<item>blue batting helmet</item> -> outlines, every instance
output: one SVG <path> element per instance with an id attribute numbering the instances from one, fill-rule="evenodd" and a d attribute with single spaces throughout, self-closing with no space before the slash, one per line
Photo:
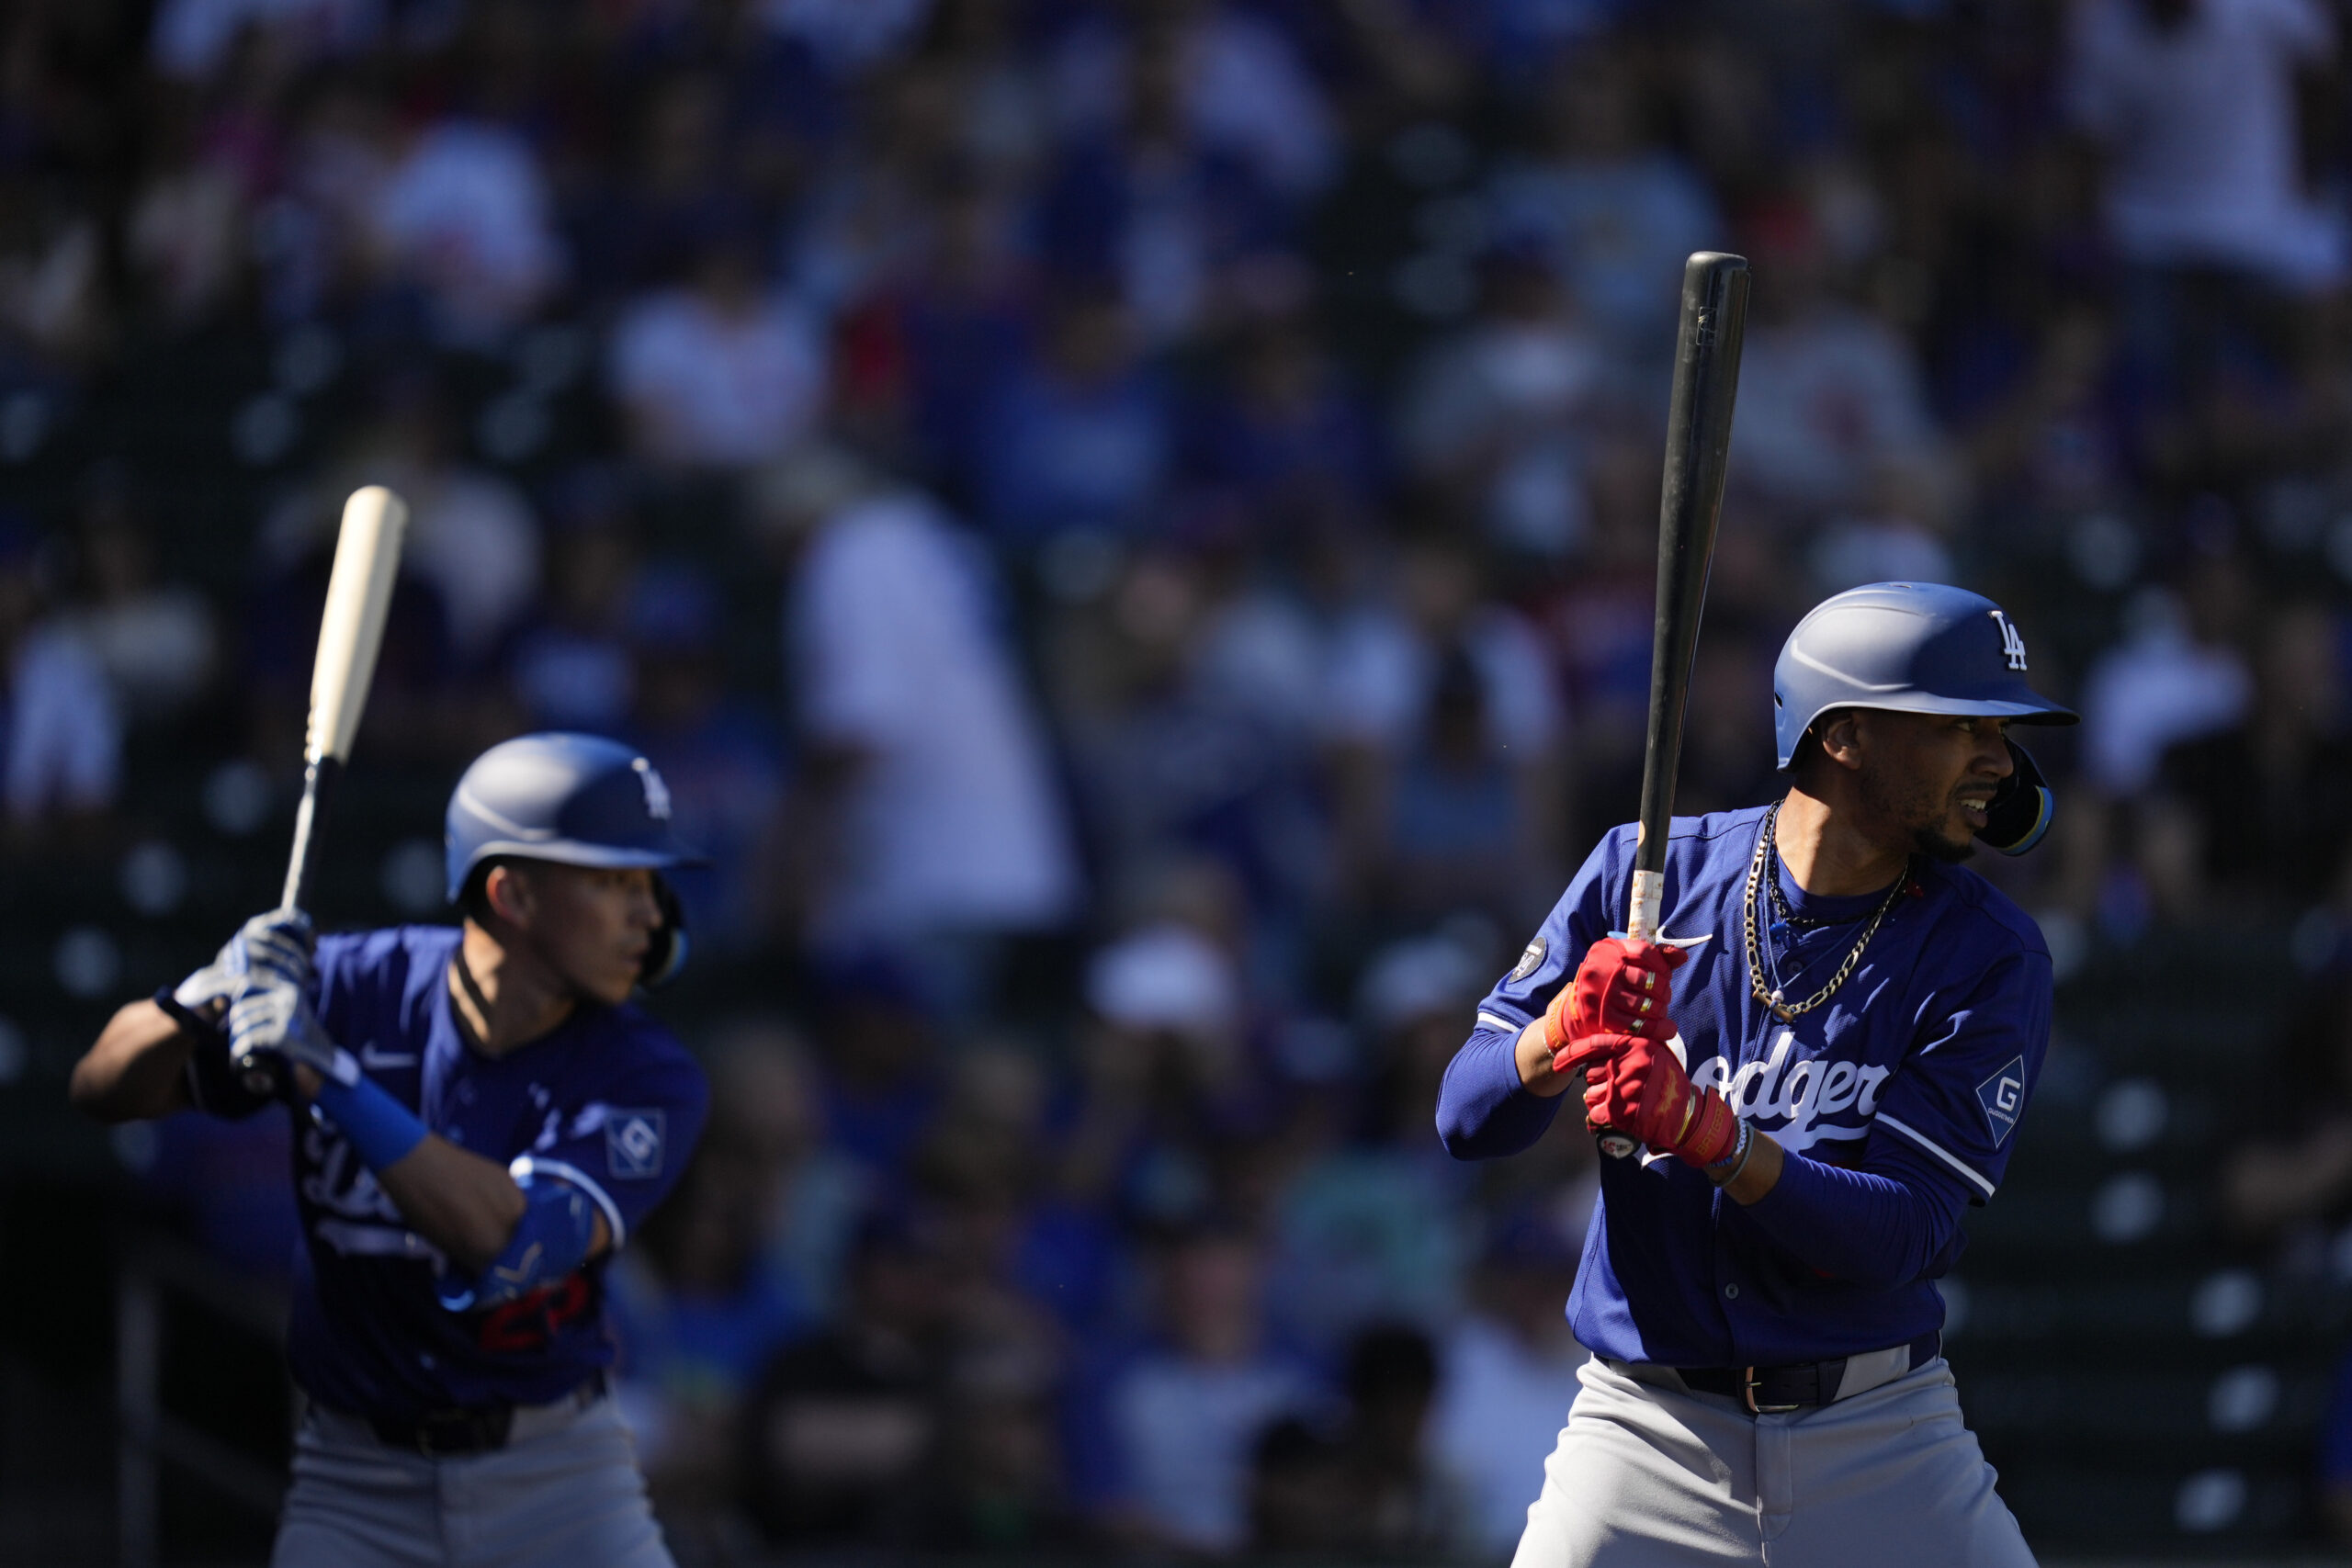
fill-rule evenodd
<path id="1" fill-rule="evenodd" d="M 526 735 L 495 745 L 469 764 L 452 795 L 446 814 L 447 896 L 460 903 L 469 882 L 492 858 L 511 857 L 598 868 L 648 868 L 657 871 L 705 863 L 673 834 L 671 795 L 661 775 L 645 757 L 620 742 L 592 735 L 559 732 Z M 647 958 L 645 979 L 650 986 L 667 978 L 682 966 L 687 947 L 682 909 L 665 880 L 656 877 L 665 921 Z"/>
<path id="2" fill-rule="evenodd" d="M 2078 716 L 2034 692 L 2026 680 L 2027 654 L 2023 637 L 1997 604 L 1977 593 L 1941 584 L 1883 582 L 1848 590 L 1820 604 L 1799 623 L 1783 646 L 1774 671 L 1774 716 L 1779 767 L 1788 768 L 1807 729 L 1832 708 L 1859 707 L 1932 714 L 2006 717 L 2021 723 L 2072 724 Z"/>

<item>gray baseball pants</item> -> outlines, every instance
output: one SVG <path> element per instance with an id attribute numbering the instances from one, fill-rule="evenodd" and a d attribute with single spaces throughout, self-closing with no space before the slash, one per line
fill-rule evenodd
<path id="1" fill-rule="evenodd" d="M 2034 1560 L 2011 1514 L 1995 1493 L 1996 1475 L 1962 1421 L 1954 1379 L 1942 1358 L 1849 1398 L 1788 1414 L 1751 1416 L 1729 1397 L 1688 1392 L 1669 1368 L 1634 1368 L 1593 1358 L 1580 1370 L 1580 1386 L 1515 1556 L 1512 1568 L 1671 1568 L 1695 1563 L 1762 1563 L 1776 1568 L 1879 1568 L 1894 1560 L 1910 1568 L 2033 1568 Z"/>
<path id="2" fill-rule="evenodd" d="M 633 1439 L 608 1397 L 518 1412 L 516 1434 L 503 1450 L 436 1459 L 385 1445 L 358 1419 L 313 1407 L 298 1428 L 291 1479 L 271 1561 L 272 1568 L 673 1568 L 636 1464 Z"/>

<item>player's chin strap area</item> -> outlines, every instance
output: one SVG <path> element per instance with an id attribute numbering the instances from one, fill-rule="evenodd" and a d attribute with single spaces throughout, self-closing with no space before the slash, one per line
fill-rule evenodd
<path id="1" fill-rule="evenodd" d="M 684 967 L 691 949 L 684 906 L 666 879 L 657 874 L 652 883 L 662 919 L 654 932 L 639 973 L 639 984 L 649 990 L 661 987 L 677 976 Z"/>
<path id="2" fill-rule="evenodd" d="M 2045 838 L 2054 818 L 2054 796 L 2031 756 L 2013 739 L 2006 739 L 2014 770 L 2000 784 L 1987 806 L 1987 825 L 1974 836 L 2001 854 L 2014 856 L 2024 854 Z"/>

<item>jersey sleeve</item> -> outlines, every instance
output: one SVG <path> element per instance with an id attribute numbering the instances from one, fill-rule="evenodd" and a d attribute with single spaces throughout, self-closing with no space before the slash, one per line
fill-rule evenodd
<path id="1" fill-rule="evenodd" d="M 2015 1131 L 2038 1080 L 2050 1036 L 2053 978 L 2047 953 L 2019 945 L 1992 961 L 1955 1005 L 1938 1009 L 1922 1019 L 1918 1041 L 1885 1086 L 1873 1122 L 1872 1140 L 1898 1139 L 1921 1159 L 1917 1168 L 1960 1185 L 1972 1203 L 1982 1205 L 1997 1190 L 2015 1144 Z"/>
<path id="2" fill-rule="evenodd" d="M 356 1048 L 365 1032 L 365 1021 L 381 1007 L 386 994 L 397 996 L 408 980 L 410 953 L 401 942 L 399 929 L 333 933 L 317 938 L 306 992 L 322 1026 L 337 1043 Z"/>
<path id="3" fill-rule="evenodd" d="M 585 1192 L 605 1217 L 616 1250 L 674 1186 L 698 1139 L 707 1114 L 707 1085 L 698 1066 L 680 1047 L 665 1041 L 666 1049 L 653 1060 L 572 1099 L 550 1107 L 531 1146 L 509 1164 L 515 1176 L 563 1180 Z"/>
<path id="4" fill-rule="evenodd" d="M 1560 987 L 1571 977 L 1592 942 L 1609 934 L 1607 916 L 1628 839 L 1622 829 L 1598 844 L 1518 961 L 1479 1004 L 1471 1035 L 1448 1067 L 1439 1099 L 1438 1127 L 1444 1146 L 1458 1158 L 1491 1158 L 1518 1152 L 1539 1139 L 1572 1094 L 1543 1099 L 1526 1092 L 1518 1077 L 1514 1047 L 1520 1032 L 1543 1013 Z"/>

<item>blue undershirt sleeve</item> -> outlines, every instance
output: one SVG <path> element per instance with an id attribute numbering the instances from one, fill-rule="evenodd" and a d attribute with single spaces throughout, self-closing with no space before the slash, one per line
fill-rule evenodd
<path id="1" fill-rule="evenodd" d="M 1957 1183 L 1919 1169 L 1902 1169 L 1904 1156 L 1875 1154 L 1864 1169 L 1849 1169 L 1792 1153 L 1785 1155 L 1781 1174 L 1770 1191 L 1745 1211 L 1773 1241 L 1806 1265 L 1836 1278 L 1875 1288 L 1891 1289 L 1939 1271 L 1950 1263 L 1968 1195 Z"/>
<path id="2" fill-rule="evenodd" d="M 1550 1126 L 1566 1095 L 1544 1099 L 1524 1091 L 1515 1061 L 1515 1035 L 1483 1028 L 1473 1034 L 1448 1066 L 1442 1087 L 1437 1120 L 1440 1136 L 1448 1152 L 1458 1159 L 1493 1158 L 1516 1153 L 1536 1143 Z"/>

